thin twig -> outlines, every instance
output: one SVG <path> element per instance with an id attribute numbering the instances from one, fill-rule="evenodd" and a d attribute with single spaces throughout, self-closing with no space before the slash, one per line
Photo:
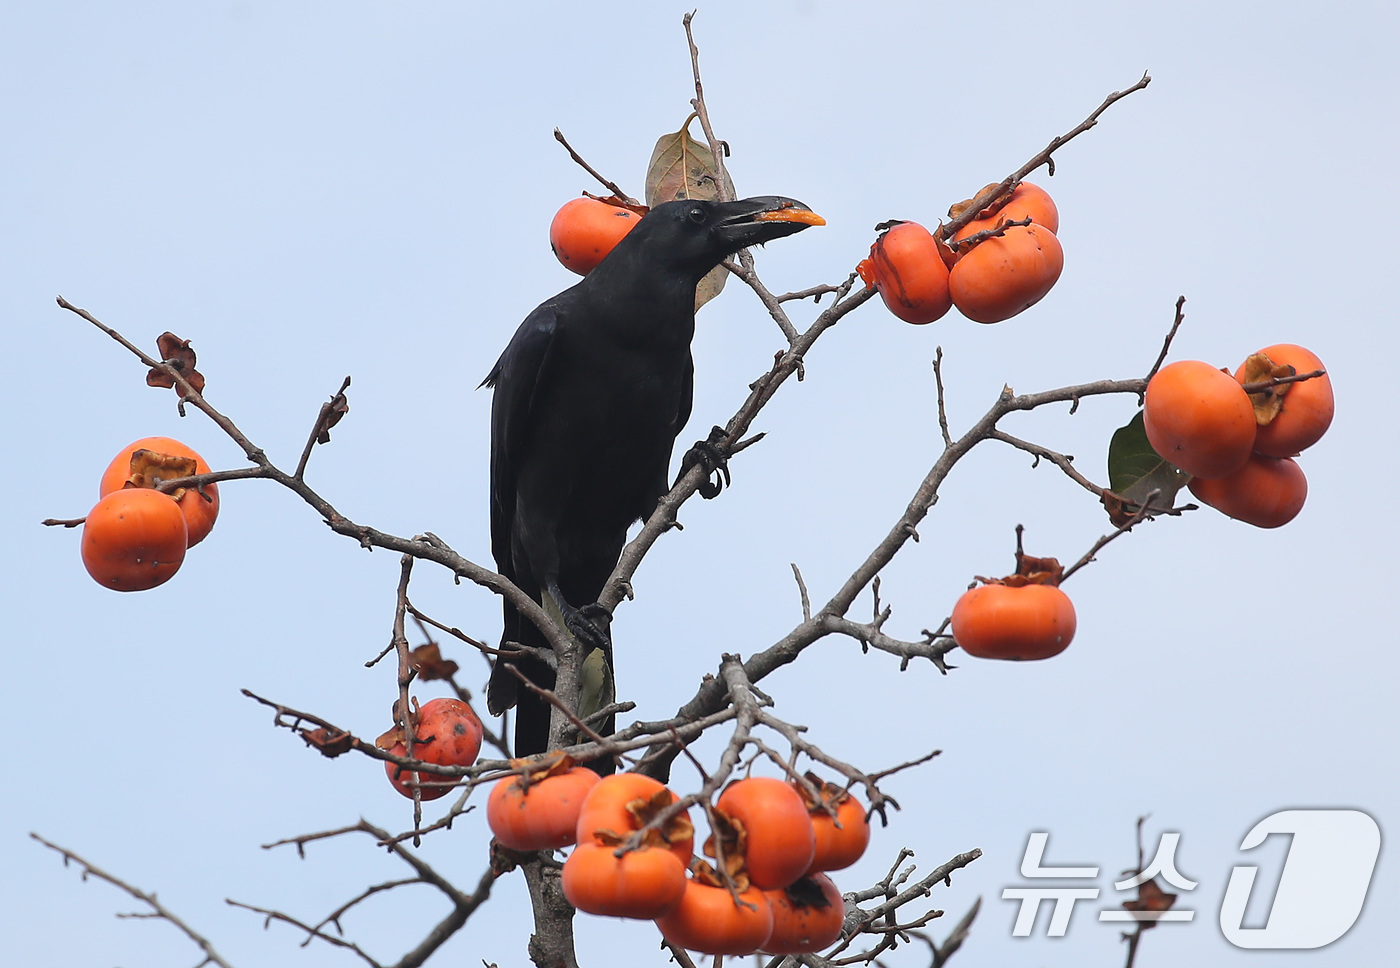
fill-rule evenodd
<path id="1" fill-rule="evenodd" d="M 581 167 L 618 198 L 625 200 L 628 204 L 640 206 L 640 202 L 626 193 L 614 182 L 606 178 L 602 175 L 580 156 L 565 138 L 560 129 L 556 127 L 553 132 L 555 138 L 569 153 L 573 161 Z"/>
<path id="2" fill-rule="evenodd" d="M 205 957 L 196 967 L 211 964 L 226 968 L 232 968 L 216 951 L 208 940 L 194 930 L 157 900 L 155 893 L 148 893 L 95 866 L 72 851 L 48 841 L 36 833 L 30 832 L 30 838 L 63 856 L 65 865 L 75 863 L 82 868 L 80 875 L 84 881 L 90 876 L 106 882 L 123 891 L 136 900 L 148 906 L 153 913 L 136 917 L 152 917 L 167 921 L 179 930 L 200 948 Z"/>

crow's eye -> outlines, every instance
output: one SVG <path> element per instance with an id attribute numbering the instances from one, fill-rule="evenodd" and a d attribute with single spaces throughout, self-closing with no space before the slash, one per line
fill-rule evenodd
<path id="1" fill-rule="evenodd" d="M 704 210 L 698 207 L 695 207 L 688 211 L 688 218 L 693 222 L 697 224 L 703 224 L 706 220 L 706 214 Z"/>

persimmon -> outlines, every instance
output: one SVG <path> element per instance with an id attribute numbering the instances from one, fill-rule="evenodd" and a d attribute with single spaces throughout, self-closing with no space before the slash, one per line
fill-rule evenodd
<path id="1" fill-rule="evenodd" d="M 481 722 L 469 704 L 454 698 L 437 698 L 424 703 L 417 713 L 413 757 L 424 762 L 445 766 L 469 766 L 475 762 L 482 742 L 483 730 Z M 447 795 L 462 778 L 406 769 L 392 762 L 385 762 L 386 772 L 394 788 L 407 797 L 412 798 L 414 778 L 417 778 L 421 800 L 431 800 Z M 389 750 L 399 756 L 408 756 L 405 744 L 400 741 Z"/>
<path id="2" fill-rule="evenodd" d="M 687 881 L 680 903 L 668 913 L 657 918 L 656 922 L 666 940 L 679 947 L 712 955 L 746 955 L 763 948 L 773 930 L 773 912 L 769 900 L 758 887 L 752 885 L 739 892 L 737 904 L 727 888 L 706 884 L 692 877 Z"/>
<path id="3" fill-rule="evenodd" d="M 154 488 L 163 480 L 171 480 L 177 477 L 209 473 L 210 467 L 199 454 L 181 442 L 168 437 L 154 436 L 140 439 L 123 448 L 111 461 L 102 476 L 99 485 L 99 497 L 127 487 Z M 176 500 L 185 519 L 188 533 L 188 546 L 192 547 L 204 539 L 213 527 L 219 511 L 219 493 L 217 484 L 206 484 L 202 494 L 196 489 L 182 489 L 169 495 Z M 189 459 L 194 461 L 192 470 L 188 464 Z"/>
<path id="4" fill-rule="evenodd" d="M 1255 454 L 1250 457 L 1243 467 L 1229 476 L 1214 479 L 1192 478 L 1188 484 L 1190 491 L 1202 501 L 1231 517 L 1262 528 L 1276 528 L 1291 521 L 1302 509 L 1307 493 L 1306 476 L 1292 458 L 1274 458 Z"/>
<path id="5" fill-rule="evenodd" d="M 487 820 L 493 834 L 501 844 L 518 852 L 560 848 L 576 842 L 577 823 L 583 800 L 599 779 L 598 774 L 585 767 L 573 766 L 565 771 L 536 780 L 520 775 L 502 778 L 492 789 L 487 802 Z"/>
<path id="6" fill-rule="evenodd" d="M 1063 269 L 1063 250 L 1053 232 L 1042 225 L 1008 227 L 1003 235 L 986 239 L 960 255 L 949 276 L 949 285 L 952 302 L 964 316 L 981 323 L 995 323 L 1014 316 L 1038 302 L 1053 288 Z"/>
<path id="7" fill-rule="evenodd" d="M 170 579 L 182 565 L 188 542 L 186 522 L 179 507 L 170 496 L 151 489 L 125 489 L 103 496 L 86 516 L 81 539 L 81 556 L 88 573 L 103 586 L 120 591 L 138 591 L 155 587 Z"/>
<path id="8" fill-rule="evenodd" d="M 1035 225 L 1042 226 L 1052 233 L 1059 233 L 1058 209 L 1050 196 L 1044 189 L 1029 182 L 1021 182 L 1000 206 L 994 204 L 981 211 L 975 219 L 956 232 L 953 237 L 954 242 L 960 241 L 980 231 L 995 228 L 998 221 L 1020 221 L 1029 217 Z M 950 208 L 949 214 L 955 217 L 968 207 L 975 198 Z M 983 188 L 984 192 L 997 186 L 991 184 Z"/>
<path id="9" fill-rule="evenodd" d="M 814 831 L 815 851 L 808 872 L 838 870 L 851 866 L 862 856 L 868 845 L 871 833 L 864 806 L 845 790 L 832 784 L 818 784 L 822 800 L 831 805 L 837 814 L 834 818 L 821 803 L 808 804 L 810 820 Z M 802 796 L 803 791 L 794 786 Z"/>
<path id="10" fill-rule="evenodd" d="M 581 842 L 564 862 L 562 884 L 566 898 L 578 909 L 594 915 L 647 919 L 661 917 L 675 909 L 687 889 L 684 864 L 671 851 L 660 847 L 646 847 L 616 856 L 614 847 Z"/>
<path id="11" fill-rule="evenodd" d="M 783 889 L 764 892 L 772 908 L 773 928 L 769 938 L 761 947 L 764 952 L 777 955 L 812 953 L 823 950 L 840 938 L 845 914 L 844 901 L 838 887 L 823 873 L 811 873 Z"/>
<path id="12" fill-rule="evenodd" d="M 629 209 L 586 196 L 571 200 L 559 209 L 552 221 L 549 234 L 552 250 L 562 265 L 578 274 L 586 275 L 610 253 L 613 248 L 640 220 L 641 216 Z"/>
<path id="13" fill-rule="evenodd" d="M 588 791 L 581 805 L 576 830 L 576 840 L 580 845 L 616 843 L 642 828 L 660 810 L 675 802 L 678 798 L 671 790 L 652 778 L 638 773 L 623 773 L 604 777 Z M 666 847 L 676 856 L 684 868 L 689 866 L 693 850 L 693 827 L 687 813 L 682 813 L 662 828 L 653 832 L 652 845 Z"/>
<path id="14" fill-rule="evenodd" d="M 1253 451 L 1256 434 L 1256 418 L 1249 396 L 1231 376 L 1203 361 L 1183 360 L 1164 366 L 1149 382 L 1145 392 L 1144 425 L 1149 442 L 1158 455 L 1192 475 L 1205 478 L 1225 477 L 1240 469 Z"/>
<path id="15" fill-rule="evenodd" d="M 954 640 L 968 654 L 981 658 L 1019 660 L 1044 659 L 1060 653 L 1071 643 L 1076 627 L 1076 615 L 1069 597 L 1057 585 L 1032 583 L 1018 586 L 990 582 L 968 590 L 959 599 L 952 612 L 951 623 Z"/>
<path id="16" fill-rule="evenodd" d="M 784 781 L 767 777 L 749 777 L 729 784 L 715 803 L 715 808 L 732 821 L 738 820 L 746 835 L 745 864 L 750 880 L 761 889 L 784 888 L 810 869 L 815 853 L 815 836 L 807 807 L 800 795 Z"/>
<path id="17" fill-rule="evenodd" d="M 874 285 L 888 309 L 897 317 L 909 323 L 926 324 L 945 316 L 952 304 L 949 289 L 949 273 L 932 235 L 919 223 L 905 221 L 897 223 L 881 234 L 871 248 L 868 268 L 858 270 L 868 285 Z"/>
<path id="18" fill-rule="evenodd" d="M 1258 424 L 1253 451 L 1262 455 L 1281 458 L 1294 456 L 1317 442 L 1330 426 L 1334 413 L 1334 397 L 1329 375 L 1269 388 L 1250 394 Z M 1258 351 L 1237 368 L 1234 378 L 1243 385 L 1272 377 L 1309 373 L 1324 369 L 1320 359 L 1310 351 L 1294 344 L 1277 344 Z"/>

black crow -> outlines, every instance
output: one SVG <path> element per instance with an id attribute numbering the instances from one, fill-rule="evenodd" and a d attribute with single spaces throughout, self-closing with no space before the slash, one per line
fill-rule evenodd
<path id="1" fill-rule="evenodd" d="M 494 388 L 491 419 L 490 508 L 492 551 L 499 572 L 546 606 L 581 643 L 589 657 L 584 669 L 596 680 L 598 706 L 611 701 L 612 657 L 607 613 L 595 604 L 621 553 L 630 524 L 649 516 L 666 491 L 673 444 L 691 414 L 693 380 L 694 301 L 698 282 L 724 259 L 746 247 L 778 239 L 823 221 L 800 202 L 774 195 L 727 202 L 680 200 L 655 206 L 582 281 L 540 305 L 526 317 L 482 385 Z M 520 757 L 546 750 L 550 709 L 505 668 L 509 663 L 545 689 L 554 686 L 555 670 L 533 656 L 497 660 L 488 689 L 488 706 L 493 715 L 518 705 L 515 750 Z M 547 648 L 547 640 L 506 601 L 502 641 Z M 610 723 L 597 727 L 605 735 L 613 730 Z"/>

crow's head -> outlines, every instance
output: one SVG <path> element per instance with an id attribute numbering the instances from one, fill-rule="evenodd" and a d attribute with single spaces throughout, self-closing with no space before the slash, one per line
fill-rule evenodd
<path id="1" fill-rule="evenodd" d="M 742 249 L 796 233 L 811 225 L 823 225 L 826 221 L 801 202 L 781 196 L 762 196 L 726 202 L 699 200 L 679 200 L 656 205 L 617 246 L 598 268 L 613 262 L 611 269 L 629 265 L 662 271 L 682 273 L 696 282 L 727 257 Z"/>

